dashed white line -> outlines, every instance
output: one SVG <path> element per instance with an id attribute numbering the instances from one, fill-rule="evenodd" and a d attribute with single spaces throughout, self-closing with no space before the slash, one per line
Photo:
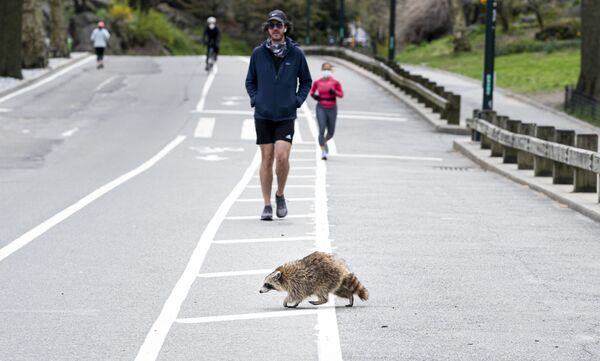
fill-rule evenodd
<path id="1" fill-rule="evenodd" d="M 101 90 L 104 86 L 108 85 L 111 81 L 117 78 L 117 76 L 113 76 L 109 78 L 96 87 L 95 91 L 97 92 L 97 91 Z"/>
<path id="2" fill-rule="evenodd" d="M 234 321 L 245 320 L 287 317 L 310 315 L 318 314 L 318 309 L 304 309 L 300 310 L 290 310 L 270 312 L 261 313 L 241 314 L 233 315 L 213 316 L 190 318 L 177 319 L 174 321 L 178 323 L 189 324 L 209 323 L 216 322 Z"/>
<path id="3" fill-rule="evenodd" d="M 106 184 L 86 196 L 70 206 L 61 211 L 0 249 L 0 261 L 1 261 L 31 242 L 55 226 L 105 194 L 152 167 L 163 158 L 185 139 L 185 136 L 178 136 L 154 156 L 138 167 Z"/>
<path id="4" fill-rule="evenodd" d="M 289 184 L 284 188 L 288 189 L 289 188 L 312 188 L 316 187 L 312 184 L 310 185 L 301 185 Z M 249 185 L 248 188 L 261 188 L 261 185 Z"/>
<path id="5" fill-rule="evenodd" d="M 228 216 L 224 218 L 227 220 L 254 220 L 259 219 L 259 216 L 255 215 L 251 216 Z M 311 218 L 315 217 L 315 214 L 294 214 L 292 215 L 288 215 L 284 218 L 281 219 L 309 218 Z"/>
<path id="6" fill-rule="evenodd" d="M 62 137 L 70 137 L 74 134 L 80 129 L 76 127 L 76 128 L 71 129 L 66 131 L 61 134 Z"/>
<path id="7" fill-rule="evenodd" d="M 240 198 L 235 201 L 237 202 L 261 202 L 265 201 L 261 198 Z M 293 202 L 306 201 L 310 201 L 310 202 L 314 201 L 314 198 L 290 198 L 286 197 L 286 200 L 289 201 Z"/>
<path id="8" fill-rule="evenodd" d="M 215 122 L 215 118 L 200 118 L 198 121 L 197 125 L 194 132 L 194 137 L 197 138 L 211 138 L 213 133 Z"/>
<path id="9" fill-rule="evenodd" d="M 192 285 L 196 279 L 207 253 L 213 239 L 222 222 L 237 198 L 241 195 L 249 181 L 250 181 L 260 162 L 260 153 L 257 151 L 253 160 L 238 183 L 220 206 L 209 222 L 202 234 L 183 273 L 177 282 L 165 303 L 158 317 L 149 331 L 135 359 L 137 361 L 152 361 L 156 360 L 168 333 L 176 319 L 180 309 L 187 296 Z"/>
<path id="10" fill-rule="evenodd" d="M 366 120 L 378 120 L 382 121 L 399 122 L 405 122 L 409 121 L 406 118 L 392 117 L 370 116 L 366 115 L 355 115 L 343 114 L 339 114 L 337 118 L 344 119 Z"/>
<path id="11" fill-rule="evenodd" d="M 209 74 L 203 88 L 202 92 L 201 97 L 195 109 L 195 111 L 200 112 L 203 110 L 205 104 L 206 98 L 206 97 L 215 78 L 218 70 L 216 63 L 213 67 L 213 71 Z"/>
<path id="12" fill-rule="evenodd" d="M 355 158 L 376 159 L 381 159 L 402 160 L 427 161 L 438 162 L 442 162 L 443 160 L 442 158 L 432 157 L 405 156 L 390 155 L 371 154 L 337 154 L 337 157 Z"/>

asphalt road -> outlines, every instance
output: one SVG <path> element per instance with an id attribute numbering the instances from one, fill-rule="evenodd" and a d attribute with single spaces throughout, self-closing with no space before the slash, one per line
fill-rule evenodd
<path id="1" fill-rule="evenodd" d="M 478 167 L 451 149 L 454 136 L 435 133 L 414 111 L 373 83 L 340 66 L 334 73 L 344 87 L 334 148 L 328 162 L 320 161 L 315 142 L 314 103 L 311 98 L 299 112 L 288 190 L 290 217 L 272 222 L 259 222 L 261 205 L 251 111 L 244 87 L 247 58 L 220 57 L 217 71 L 208 76 L 199 57 L 107 57 L 105 70 L 97 71 L 91 62 L 76 67 L 55 80 L 0 103 L 0 211 L 0 360 L 546 360 L 594 360 L 600 358 L 600 225 L 547 198 Z M 317 308 L 305 302 L 296 311 L 282 308 L 283 293 L 258 294 L 264 276 L 281 263 L 304 256 L 315 249 L 332 250 L 340 255 L 370 291 L 371 299 L 346 309 L 342 299 Z M 319 75 L 320 59 L 309 59 L 313 79 Z"/>

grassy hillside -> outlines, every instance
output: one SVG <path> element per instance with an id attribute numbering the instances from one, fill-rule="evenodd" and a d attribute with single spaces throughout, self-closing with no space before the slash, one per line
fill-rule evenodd
<path id="1" fill-rule="evenodd" d="M 565 85 L 576 83 L 579 74 L 580 64 L 579 41 L 559 41 L 541 42 L 533 40 L 532 31 L 523 30 L 514 32 L 508 35 L 498 34 L 496 65 L 497 85 L 518 92 L 529 94 L 563 91 Z M 448 37 L 419 46 L 412 45 L 407 47 L 396 57 L 400 63 L 420 64 L 455 72 L 478 80 L 482 78 L 484 57 L 484 35 L 482 29 L 471 37 L 473 49 L 470 53 L 453 54 L 452 38 Z"/>

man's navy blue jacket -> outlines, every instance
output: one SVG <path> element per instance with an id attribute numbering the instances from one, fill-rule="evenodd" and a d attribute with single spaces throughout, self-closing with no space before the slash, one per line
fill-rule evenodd
<path id="1" fill-rule="evenodd" d="M 306 99 L 312 84 L 312 80 L 306 59 L 302 50 L 290 39 L 286 38 L 288 50 L 279 67 L 277 72 L 274 57 L 264 43 L 253 50 L 247 75 L 245 85 L 251 100 L 251 106 L 255 108 L 254 119 L 264 119 L 276 121 L 288 120 L 297 118 L 296 111 Z"/>

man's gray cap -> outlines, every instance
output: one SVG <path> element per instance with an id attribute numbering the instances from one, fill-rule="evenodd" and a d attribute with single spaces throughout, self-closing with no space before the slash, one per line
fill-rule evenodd
<path id="1" fill-rule="evenodd" d="M 267 22 L 274 20 L 278 21 L 284 24 L 287 24 L 288 22 L 287 16 L 286 15 L 283 11 L 279 10 L 274 10 L 270 12 L 269 11 Z"/>

